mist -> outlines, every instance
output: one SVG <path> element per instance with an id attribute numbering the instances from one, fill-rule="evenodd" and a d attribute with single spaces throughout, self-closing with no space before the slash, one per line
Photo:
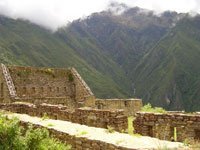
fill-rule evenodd
<path id="1" fill-rule="evenodd" d="M 102 11 L 108 8 L 109 4 L 112 2 L 124 3 L 130 7 L 134 7 L 136 6 L 152 10 L 158 13 L 168 10 L 180 12 L 189 12 L 193 13 L 196 12 L 200 13 L 200 1 L 196 0 L 168 0 L 166 1 L 160 0 L 105 0 L 96 1 L 92 0 L 82 0 L 84 1 L 76 0 L 72 0 L 74 1 L 68 0 L 0 0 L 0 14 L 11 18 L 16 19 L 20 18 L 28 20 L 34 23 L 42 26 L 52 30 L 56 30 L 59 27 L 63 26 L 72 21 L 76 19 L 82 18 L 91 14 L 91 13 L 98 12 Z"/>

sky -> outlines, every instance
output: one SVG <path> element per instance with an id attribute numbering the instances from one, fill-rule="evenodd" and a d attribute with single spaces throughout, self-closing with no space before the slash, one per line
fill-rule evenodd
<path id="1" fill-rule="evenodd" d="M 143 8 L 149 9 L 159 13 L 166 10 L 170 10 L 180 12 L 200 12 L 200 0 L 0 0 L 0 14 L 10 17 L 15 19 L 20 18 L 26 19 L 36 24 L 41 25 L 50 29 L 55 30 L 60 27 L 76 19 L 82 18 L 88 16 L 92 13 L 101 11 L 107 9 L 110 3 L 113 2 L 124 3 L 131 7 L 137 6 Z"/>

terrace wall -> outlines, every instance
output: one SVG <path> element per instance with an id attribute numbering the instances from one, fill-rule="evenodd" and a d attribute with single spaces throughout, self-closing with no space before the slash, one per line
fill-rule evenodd
<path id="1" fill-rule="evenodd" d="M 174 136 L 174 129 L 176 126 L 177 136 L 177 141 L 183 141 L 187 138 L 198 139 L 199 141 L 200 137 L 200 114 L 190 114 L 170 113 L 163 114 L 157 113 L 145 113 L 139 112 L 137 113 L 136 114 L 136 118 L 133 123 L 135 131 L 135 132 L 145 136 L 149 136 L 154 137 L 165 140 L 171 140 Z"/>
<path id="2" fill-rule="evenodd" d="M 142 100 L 140 99 L 96 99 L 95 103 L 96 107 L 96 108 L 101 109 L 123 109 L 125 114 L 125 115 L 130 116 L 134 116 L 136 112 L 141 110 L 142 104 Z"/>
<path id="3" fill-rule="evenodd" d="M 114 130 L 119 131 L 126 130 L 128 125 L 127 121 L 127 117 L 124 115 L 124 111 L 122 110 L 102 110 L 87 108 L 79 108 L 72 110 L 68 109 L 66 106 L 58 105 L 41 104 L 37 105 L 31 104 L 18 103 L 14 103 L 12 104 L 0 104 L 0 109 L 8 110 L 9 111 L 23 114 L 29 114 L 29 115 L 41 117 L 45 115 L 45 114 L 49 117 L 53 119 L 56 119 L 70 121 L 75 123 L 82 124 L 95 127 L 106 128 L 109 126 L 113 128 Z"/>

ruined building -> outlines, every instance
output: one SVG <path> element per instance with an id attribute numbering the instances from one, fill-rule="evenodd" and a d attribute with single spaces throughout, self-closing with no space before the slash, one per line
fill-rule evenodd
<path id="1" fill-rule="evenodd" d="M 97 99 L 89 87 L 74 68 L 65 69 L 39 68 L 30 67 L 8 66 L 1 64 L 0 71 L 0 109 L 8 110 L 8 111 L 28 114 L 32 116 L 37 116 L 41 117 L 46 113 L 50 118 L 69 121 L 90 126 L 105 128 L 112 127 L 117 131 L 126 131 L 128 125 L 127 116 L 134 116 L 133 126 L 136 133 L 143 135 L 155 137 L 160 139 L 169 140 L 173 137 L 176 129 L 178 141 L 183 141 L 187 138 L 200 139 L 200 117 L 199 113 L 187 114 L 171 112 L 167 112 L 163 114 L 138 112 L 142 106 L 142 100 L 138 99 Z"/>
<path id="2" fill-rule="evenodd" d="M 143 102 L 139 99 L 96 99 L 94 95 L 91 90 L 85 82 L 74 68 L 65 69 L 47 68 L 22 67 L 16 66 L 6 66 L 3 64 L 1 64 L 0 71 L 0 103 L 9 103 L 19 101 L 25 102 L 29 102 L 35 104 L 40 104 L 44 103 L 53 104 L 61 104 L 73 109 L 73 108 L 88 107 L 100 109 L 123 109 L 127 115 L 132 115 L 141 108 Z"/>

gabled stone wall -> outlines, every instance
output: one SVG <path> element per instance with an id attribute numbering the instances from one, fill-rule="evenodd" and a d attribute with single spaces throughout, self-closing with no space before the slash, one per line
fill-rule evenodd
<path id="1" fill-rule="evenodd" d="M 187 138 L 199 139 L 200 141 L 200 114 L 193 114 L 173 113 L 168 113 L 164 114 L 156 113 L 147 113 L 139 112 L 137 113 L 136 114 L 136 118 L 133 123 L 134 128 L 136 133 L 138 133 L 142 135 L 154 137 L 165 140 L 171 140 L 174 136 L 174 130 L 176 127 L 177 139 L 179 141 L 183 141 Z"/>
<path id="2" fill-rule="evenodd" d="M 72 109 L 84 107 L 88 107 L 100 109 L 104 110 L 109 109 L 123 109 L 126 116 L 133 116 L 142 106 L 142 100 L 138 99 L 96 99 L 94 95 L 91 90 L 79 74 L 74 68 L 65 69 L 47 68 L 26 67 L 12 66 L 8 66 L 8 71 L 13 83 L 12 89 L 16 89 L 16 93 L 13 98 L 10 96 L 8 87 L 6 81 L 5 83 L 5 78 L 2 72 L 2 68 L 0 66 L 0 102 L 4 103 L 17 102 L 21 101 L 22 102 L 28 102 L 36 104 L 48 103 L 51 104 L 61 104 L 66 106 Z"/>
<path id="3" fill-rule="evenodd" d="M 2 69 L 0 66 L 0 103 L 6 103 L 7 101 L 7 103 L 11 102 L 10 96 L 9 93 L 8 88 L 5 81 Z"/>
<path id="4" fill-rule="evenodd" d="M 55 104 L 62 104 L 67 105 L 74 108 L 86 106 L 95 107 L 95 97 L 90 89 L 78 73 L 74 68 L 65 69 L 45 68 L 26 67 L 12 66 L 8 66 L 9 73 L 14 84 L 17 96 L 12 99 L 9 93 L 8 89 L 3 73 L 1 66 L 0 69 L 0 102 L 5 102 L 24 101 L 34 103 L 40 103 L 47 102 Z"/>
<path id="5" fill-rule="evenodd" d="M 33 98 L 54 97 L 66 97 L 75 98 L 75 84 L 73 81 L 73 75 L 72 75 L 70 70 L 64 69 L 57 69 L 43 68 L 23 67 L 9 66 L 9 71 L 16 89 L 18 97 L 21 98 L 29 98 L 29 97 Z M 71 77 L 72 79 L 69 78 Z"/>

